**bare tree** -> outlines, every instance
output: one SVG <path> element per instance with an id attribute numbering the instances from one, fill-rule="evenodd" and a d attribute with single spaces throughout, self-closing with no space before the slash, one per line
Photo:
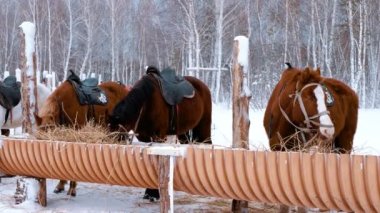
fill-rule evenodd
<path id="1" fill-rule="evenodd" d="M 69 39 L 68 43 L 67 52 L 65 59 L 64 72 L 64 79 L 68 78 L 67 77 L 67 74 L 69 66 L 69 64 L 71 53 L 72 46 L 73 40 L 73 15 L 71 3 L 71 0 L 67 0 L 64 2 L 66 2 L 69 15 Z"/>

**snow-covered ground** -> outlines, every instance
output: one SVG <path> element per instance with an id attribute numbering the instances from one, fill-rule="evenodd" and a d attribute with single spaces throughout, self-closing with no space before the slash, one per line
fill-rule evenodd
<path id="1" fill-rule="evenodd" d="M 73 198 L 63 194 L 54 194 L 53 190 L 57 181 L 55 180 L 48 180 L 48 206 L 43 208 L 32 200 L 28 200 L 21 204 L 15 206 L 13 197 L 15 190 L 16 182 L 16 178 L 5 178 L 0 184 L 0 212 L 71 212 L 159 212 L 159 202 L 152 203 L 141 200 L 145 189 L 139 188 L 86 183 L 78 183 L 77 196 Z M 373 110 L 360 110 L 357 132 L 355 137 L 354 146 L 354 154 L 367 154 L 380 155 L 380 143 L 378 143 L 377 135 L 378 127 L 377 121 L 380 121 L 380 109 Z M 183 192 L 175 192 L 174 197 L 175 212 L 228 212 L 230 208 L 230 200 L 190 195 Z M 213 111 L 212 138 L 214 144 L 222 146 L 230 146 L 232 139 L 232 110 L 222 105 L 214 106 Z M 267 150 L 268 148 L 266 136 L 262 124 L 263 114 L 264 110 L 250 110 L 250 117 L 251 124 L 250 133 L 250 143 L 251 149 Z M 250 203 L 251 208 L 250 212 L 268 212 L 276 212 L 278 209 L 274 206 L 260 204 Z"/>

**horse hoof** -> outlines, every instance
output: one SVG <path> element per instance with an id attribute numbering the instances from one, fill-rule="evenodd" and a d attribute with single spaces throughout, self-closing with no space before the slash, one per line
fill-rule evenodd
<path id="1" fill-rule="evenodd" d="M 73 197 L 76 197 L 76 192 L 72 191 L 68 191 L 67 195 L 69 195 Z"/>
<path id="2" fill-rule="evenodd" d="M 145 200 L 149 200 L 151 202 L 155 202 L 159 199 L 158 198 L 151 196 L 150 196 L 146 194 L 146 195 L 143 196 L 144 201 Z"/>
<path id="3" fill-rule="evenodd" d="M 151 202 L 155 202 L 159 200 L 159 198 L 152 196 L 148 194 L 145 194 L 143 197 L 144 200 L 149 200 Z"/>
<path id="4" fill-rule="evenodd" d="M 151 202 L 156 202 L 158 199 L 154 197 L 150 197 L 149 200 Z"/>
<path id="5" fill-rule="evenodd" d="M 56 188 L 55 190 L 54 188 L 54 193 L 58 194 L 59 193 L 63 192 L 64 190 L 65 189 L 60 189 Z"/>

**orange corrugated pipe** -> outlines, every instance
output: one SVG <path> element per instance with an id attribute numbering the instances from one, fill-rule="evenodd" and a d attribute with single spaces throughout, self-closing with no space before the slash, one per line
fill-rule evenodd
<path id="1" fill-rule="evenodd" d="M 361 212 L 380 212 L 380 156 L 338 154 L 287 152 L 254 151 L 226 148 L 213 149 L 212 146 L 206 147 L 188 146 L 186 156 L 176 158 L 174 177 L 174 189 L 197 195 L 204 195 L 241 200 L 270 203 L 280 203 L 292 206 L 302 206 L 314 208 Z M 0 171 L 7 174 L 30 176 L 44 178 L 61 179 L 108 184 L 152 188 L 158 186 L 157 164 L 158 156 L 147 155 L 146 146 L 115 145 L 27 140 L 4 138 L 0 150 Z"/>

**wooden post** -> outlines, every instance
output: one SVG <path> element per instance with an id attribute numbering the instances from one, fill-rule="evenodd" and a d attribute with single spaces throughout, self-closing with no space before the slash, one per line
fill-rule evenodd
<path id="1" fill-rule="evenodd" d="M 163 213 L 172 212 L 172 207 L 171 203 L 172 201 L 171 197 L 169 193 L 169 185 L 170 173 L 169 169 L 170 165 L 170 158 L 173 156 L 159 156 L 158 162 L 159 176 L 159 183 L 160 203 L 160 212 Z"/>
<path id="2" fill-rule="evenodd" d="M 33 112 L 38 113 L 37 96 L 37 92 L 36 71 L 37 65 L 36 65 L 35 42 L 35 25 L 30 22 L 24 22 L 20 25 L 21 31 L 21 40 L 20 63 L 21 71 L 22 111 L 23 117 L 22 128 L 22 132 L 30 135 L 33 133 L 32 124 L 32 119 Z M 43 206 L 47 206 L 46 197 L 46 179 L 37 179 L 39 183 L 39 191 L 37 197 L 39 203 Z"/>
<path id="3" fill-rule="evenodd" d="M 46 183 L 46 178 L 39 178 L 37 179 L 39 183 L 39 190 L 37 198 L 38 199 L 38 203 L 42 206 L 47 206 L 47 200 Z"/>
<path id="4" fill-rule="evenodd" d="M 151 155 L 159 155 L 158 163 L 159 181 L 160 203 L 160 213 L 174 212 L 173 191 L 174 161 L 176 156 L 181 156 L 185 154 L 185 147 L 175 147 L 172 145 L 168 145 L 170 146 L 166 146 L 148 147 L 147 153 Z M 175 144 L 176 140 L 176 135 L 172 135 L 167 137 L 167 144 Z"/>
<path id="5" fill-rule="evenodd" d="M 244 36 L 239 36 L 234 38 L 233 59 L 233 73 L 232 78 L 233 91 L 232 96 L 233 122 L 233 148 L 242 148 L 249 149 L 249 128 L 250 124 L 249 115 L 249 102 L 251 95 L 249 90 L 248 79 L 248 75 L 249 45 L 248 38 Z M 248 212 L 248 201 L 233 200 L 231 210 L 233 212 Z"/>

